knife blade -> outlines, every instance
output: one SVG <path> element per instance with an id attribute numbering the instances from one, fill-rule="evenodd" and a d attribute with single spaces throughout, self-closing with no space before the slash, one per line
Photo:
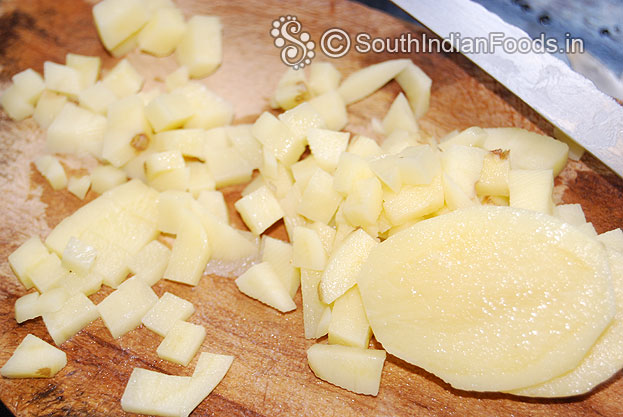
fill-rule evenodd
<path id="1" fill-rule="evenodd" d="M 391 0 L 396 4 L 443 39 L 448 39 L 469 59 L 507 88 L 550 122 L 561 130 L 623 178 L 623 108 L 610 97 L 598 90 L 591 81 L 570 69 L 564 62 L 548 53 L 532 50 L 519 53 L 503 47 L 503 41 L 495 39 L 507 39 L 516 41 L 530 38 L 526 32 L 506 22 L 480 5 L 469 0 Z M 484 39 L 490 41 L 489 47 L 478 51 L 473 45 L 474 39 Z"/>

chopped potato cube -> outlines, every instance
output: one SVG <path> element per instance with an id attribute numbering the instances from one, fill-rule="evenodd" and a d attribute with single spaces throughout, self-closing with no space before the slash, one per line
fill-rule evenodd
<path id="1" fill-rule="evenodd" d="M 169 330 L 161 343 L 157 349 L 157 353 L 160 358 L 185 366 L 187 366 L 199 349 L 205 338 L 206 332 L 204 327 L 199 325 L 194 324 L 180 320 L 177 320 L 173 326 Z"/>
<path id="2" fill-rule="evenodd" d="M 263 262 L 269 262 L 277 274 L 284 284 L 292 298 L 296 293 L 300 283 L 299 272 L 293 263 L 293 247 L 290 243 L 264 235 L 262 238 L 262 248 L 261 250 Z"/>
<path id="3" fill-rule="evenodd" d="M 149 286 L 153 285 L 162 278 L 166 269 L 171 253 L 170 249 L 156 240 L 152 240 L 139 251 L 136 255 L 132 257 L 128 264 L 130 271 L 135 274 L 135 277 L 145 282 Z"/>
<path id="4" fill-rule="evenodd" d="M 58 373 L 67 363 L 66 353 L 39 338 L 29 333 L 18 346 L 9 359 L 0 370 L 0 374 L 6 378 L 47 378 L 52 377 Z"/>
<path id="5" fill-rule="evenodd" d="M 73 176 L 69 178 L 67 186 L 68 191 L 75 195 L 77 197 L 82 200 L 84 199 L 88 191 L 91 186 L 91 177 L 88 175 L 83 175 L 85 176 L 77 177 Z"/>
<path id="6" fill-rule="evenodd" d="M 45 84 L 43 79 L 39 73 L 38 73 L 30 68 L 16 74 L 11 78 L 16 88 L 20 91 L 20 95 L 25 101 L 34 106 L 45 88 Z"/>
<path id="7" fill-rule="evenodd" d="M 143 317 L 152 307 L 157 302 L 158 298 L 151 288 L 141 280 L 137 280 L 132 278 L 120 285 L 119 288 L 110 294 L 97 305 L 97 310 L 109 331 L 114 338 L 118 338 L 122 336 L 140 325 Z"/>
<path id="8" fill-rule="evenodd" d="M 102 79 L 102 83 L 114 93 L 117 97 L 122 98 L 137 93 L 141 88 L 144 82 L 144 79 L 130 63 L 127 59 L 123 59 Z"/>
<path id="9" fill-rule="evenodd" d="M 46 142 L 46 146 L 49 151 L 57 153 L 72 153 L 89 152 L 94 156 L 99 157 L 106 128 L 107 121 L 105 117 L 83 108 L 77 106 L 71 102 L 67 102 L 49 126 L 47 131 Z"/>
<path id="10" fill-rule="evenodd" d="M 331 311 L 330 306 L 325 303 L 320 299 L 319 292 L 319 286 L 322 274 L 322 271 L 317 271 L 301 268 L 301 290 L 303 306 L 303 313 L 305 338 L 309 339 L 323 337 L 327 332 L 321 329 L 320 323 L 326 310 Z"/>
<path id="11" fill-rule="evenodd" d="M 190 76 L 194 78 L 202 78 L 214 72 L 220 65 L 222 61 L 222 27 L 220 19 L 215 16 L 195 15 L 188 20 L 186 30 L 182 38 L 177 47 L 176 54 L 179 64 L 188 67 Z"/>
<path id="12" fill-rule="evenodd" d="M 43 155 L 35 160 L 35 165 L 37 169 L 48 181 L 54 190 L 58 190 L 67 186 L 67 177 L 64 169 L 57 158 L 51 155 Z"/>
<path id="13" fill-rule="evenodd" d="M 383 350 L 365 349 L 339 345 L 314 344 L 307 351 L 308 362 L 315 375 L 321 379 L 348 390 L 357 393 L 377 396 L 379 388 L 382 370 L 387 353 Z"/>
<path id="14" fill-rule="evenodd" d="M 363 348 L 367 348 L 371 335 L 371 331 L 358 287 L 356 285 L 334 301 L 328 335 L 328 340 L 330 344 L 337 344 Z"/>
<path id="15" fill-rule="evenodd" d="M 29 277 L 39 292 L 44 292 L 58 285 L 58 283 L 69 273 L 61 266 L 61 261 L 56 254 L 52 253 L 47 255 L 29 271 Z"/>
<path id="16" fill-rule="evenodd" d="M 306 227 L 299 226 L 294 228 L 292 239 L 293 250 L 292 261 L 293 265 L 297 267 L 320 271 L 324 270 L 327 259 L 327 254 L 320 238 L 316 231 Z"/>
<path id="17" fill-rule="evenodd" d="M 307 138 L 311 152 L 320 167 L 329 172 L 335 171 L 342 153 L 346 151 L 350 136 L 349 132 L 336 132 L 331 130 L 314 128 L 310 128 L 307 133 Z"/>
<path id="18" fill-rule="evenodd" d="M 92 10 L 95 24 L 102 42 L 107 50 L 112 51 L 144 26 L 149 17 L 149 10 L 144 6 L 144 2 L 140 0 L 104 0 L 95 5 Z"/>
<path id="19" fill-rule="evenodd" d="M 47 249 L 43 244 L 38 236 L 34 236 L 27 239 L 24 243 L 8 256 L 8 261 L 11 268 L 17 277 L 27 290 L 28 289 L 32 288 L 33 284 L 30 278 L 29 274 L 35 266 L 48 257 L 49 253 Z"/>
<path id="20" fill-rule="evenodd" d="M 342 200 L 342 196 L 333 189 L 333 177 L 323 170 L 320 169 L 315 171 L 314 175 L 309 179 L 308 184 L 303 193 L 301 201 L 298 207 L 298 213 L 313 221 L 319 221 L 328 224 L 334 215 L 339 205 Z"/>
<path id="21" fill-rule="evenodd" d="M 39 298 L 39 293 L 35 291 L 18 298 L 15 302 L 15 318 L 17 323 L 21 323 L 28 320 L 38 317 L 41 315 L 38 302 Z"/>
<path id="22" fill-rule="evenodd" d="M 186 320 L 194 313 L 195 309 L 192 303 L 166 291 L 162 296 L 145 315 L 141 321 L 146 327 L 161 336 L 165 337 L 177 321 L 182 321 Z"/>
<path id="23" fill-rule="evenodd" d="M 284 214 L 279 203 L 270 190 L 265 186 L 263 186 L 239 200 L 235 203 L 235 207 L 242 217 L 245 223 L 254 234 L 258 235 L 262 233 L 269 227 L 277 221 L 282 218 Z"/>
<path id="24" fill-rule="evenodd" d="M 201 223 L 193 214 L 189 209 L 183 208 L 180 213 L 179 224 L 176 237 L 168 264 L 164 274 L 164 278 L 170 280 L 183 283 L 190 285 L 197 285 L 204 271 L 211 254 L 210 247 L 206 233 Z M 214 242 L 215 247 L 218 242 Z"/>
<path id="25" fill-rule="evenodd" d="M 338 91 L 343 98 L 346 104 L 350 104 L 360 100 L 376 91 L 399 74 L 411 61 L 407 59 L 394 59 L 371 65 L 357 71 L 348 76 L 339 86 Z"/>
<path id="26" fill-rule="evenodd" d="M 44 69 L 45 87 L 49 90 L 72 97 L 77 97 L 82 88 L 81 74 L 73 68 L 60 64 L 48 61 L 44 62 Z"/>
<path id="27" fill-rule="evenodd" d="M 237 286 L 241 292 L 248 296 L 256 299 L 284 313 L 296 309 L 296 305 L 289 294 L 287 289 L 269 262 L 263 262 L 253 266 L 235 280 Z"/>
<path id="28" fill-rule="evenodd" d="M 93 169 L 90 175 L 91 187 L 94 192 L 101 194 L 122 184 L 128 181 L 125 172 L 111 165 L 100 165 Z"/>
<path id="29" fill-rule="evenodd" d="M 97 255 L 97 252 L 95 248 L 86 244 L 75 237 L 71 237 L 63 252 L 62 261 L 62 265 L 70 271 L 80 274 L 87 274 L 92 267 Z"/>
<path id="30" fill-rule="evenodd" d="M 87 56 L 70 53 L 66 54 L 66 65 L 71 68 L 75 69 L 80 75 L 81 85 L 81 89 L 85 89 L 95 84 L 99 76 L 101 64 L 101 58 L 94 56 Z"/>
<path id="31" fill-rule="evenodd" d="M 43 314 L 43 321 L 49 333 L 53 339 L 56 345 L 60 345 L 80 331 L 80 330 L 99 317 L 98 309 L 84 294 L 79 293 L 66 300 L 59 311 Z"/>
<path id="32" fill-rule="evenodd" d="M 47 129 L 64 107 L 67 101 L 67 97 L 47 90 L 44 90 L 38 100 L 34 112 L 33 117 L 34 119 L 42 129 Z"/>
<path id="33" fill-rule="evenodd" d="M 509 181 L 508 181 L 510 201 L 510 206 L 520 208 L 551 214 L 553 209 L 552 195 L 554 183 L 552 169 L 536 170 L 527 170 L 511 169 L 509 172 Z"/>
<path id="34" fill-rule="evenodd" d="M 166 93 L 156 97 L 149 103 L 145 109 L 145 113 L 148 120 L 155 132 L 159 132 L 178 128 L 183 126 L 185 122 L 193 116 L 194 112 L 192 105 L 184 95 L 179 92 L 175 91 L 171 93 Z"/>
<path id="35" fill-rule="evenodd" d="M 166 56 L 172 53 L 181 41 L 185 32 L 186 26 L 182 12 L 178 9 L 171 7 L 165 7 L 157 10 L 143 28 L 138 35 L 138 45 L 141 50 L 159 57 Z"/>

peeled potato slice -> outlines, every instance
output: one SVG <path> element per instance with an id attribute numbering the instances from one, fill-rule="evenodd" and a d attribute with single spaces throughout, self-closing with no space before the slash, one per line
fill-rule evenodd
<path id="1" fill-rule="evenodd" d="M 623 367 L 623 255 L 613 250 L 608 251 L 617 305 L 617 311 L 613 321 L 600 337 L 579 366 L 567 373 L 541 384 L 513 391 L 511 393 L 524 396 L 551 397 L 561 397 L 584 394 L 611 377 Z"/>
<path id="2" fill-rule="evenodd" d="M 373 248 L 358 277 L 358 283 L 368 318 L 376 338 L 388 352 L 435 374 L 458 389 L 482 391 L 511 390 L 547 381 L 576 367 L 611 321 L 615 310 L 615 301 L 606 251 L 594 240 L 573 227 L 545 214 L 505 207 L 479 206 L 460 210 L 415 224 Z"/>

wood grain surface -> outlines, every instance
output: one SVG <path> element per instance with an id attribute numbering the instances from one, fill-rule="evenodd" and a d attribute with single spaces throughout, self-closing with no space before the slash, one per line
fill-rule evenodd
<path id="1" fill-rule="evenodd" d="M 315 378 L 307 364 L 305 351 L 314 341 L 304 339 L 300 291 L 296 296 L 297 310 L 284 315 L 240 293 L 231 278 L 205 275 L 197 287 L 162 281 L 153 288 L 159 296 L 166 290 L 192 301 L 198 309 L 189 321 L 205 326 L 208 333 L 201 350 L 236 356 L 232 367 L 222 382 L 196 410 L 194 415 L 259 416 L 414 416 L 536 416 L 623 415 L 623 380 L 621 371 L 589 395 L 576 398 L 548 400 L 526 399 L 495 393 L 474 393 L 455 390 L 431 374 L 388 355 L 378 397 L 353 394 Z M 268 108 L 268 99 L 285 68 L 268 32 L 273 19 L 286 14 L 295 15 L 316 41 L 327 27 L 341 27 L 353 35 L 365 31 L 374 36 L 395 37 L 410 31 L 419 37 L 423 30 L 358 4 L 342 1 L 207 1 L 178 0 L 187 17 L 197 13 L 221 15 L 224 26 L 224 62 L 220 69 L 202 82 L 234 104 L 237 122 L 250 122 Z M 140 367 L 177 375 L 190 375 L 197 358 L 187 368 L 160 360 L 155 352 L 161 338 L 142 326 L 115 341 L 99 319 L 61 346 L 68 356 L 68 365 L 52 379 L 0 379 L 0 399 L 18 416 L 121 416 L 120 398 L 133 367 Z M 8 267 L 7 256 L 33 233 L 45 237 L 58 222 L 84 203 L 65 190 L 55 193 L 34 168 L 32 160 L 43 152 L 44 135 L 32 120 L 14 123 L 0 110 L 0 364 L 4 363 L 27 332 L 52 342 L 40 318 L 17 325 L 14 319 L 14 301 L 26 292 Z M 105 71 L 117 62 L 100 45 L 90 14 L 92 3 L 79 0 L 1 0 L 0 5 L 0 90 L 5 88 L 13 74 L 30 67 L 40 72 L 46 59 L 63 63 L 67 52 L 101 56 Z M 422 129 L 437 137 L 454 130 L 476 125 L 485 127 L 516 126 L 550 134 L 553 128 L 509 92 L 458 54 L 413 54 L 408 56 L 433 78 L 431 109 L 421 122 Z M 581 203 L 599 233 L 623 226 L 623 182 L 588 154 L 579 162 L 570 162 L 556 181 L 556 202 Z M 347 131 L 372 135 L 369 119 L 383 116 L 400 88 L 393 82 L 374 95 L 349 107 L 350 119 Z M 153 84 L 176 67 L 173 58 L 159 59 L 134 53 L 128 57 Z M 367 65 L 399 56 L 391 54 L 351 53 L 333 62 L 344 75 Z M 63 155 L 62 160 L 69 173 L 84 171 L 95 163 Z M 242 187 L 232 187 L 225 190 L 232 220 L 242 226 L 233 206 Z M 272 236 L 286 238 L 281 222 L 269 231 Z M 90 298 L 97 304 L 110 290 L 104 289 Z M 97 196 L 91 191 L 86 201 Z"/>

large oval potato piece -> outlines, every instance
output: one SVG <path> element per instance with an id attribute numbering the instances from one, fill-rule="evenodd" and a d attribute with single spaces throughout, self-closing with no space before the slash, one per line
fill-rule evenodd
<path id="1" fill-rule="evenodd" d="M 480 206 L 460 210 L 421 222 L 391 237 L 372 250 L 358 277 L 358 283 L 368 318 L 376 338 L 389 353 L 430 371 L 458 389 L 483 391 L 507 391 L 547 381 L 576 367 L 611 321 L 615 310 L 614 295 L 606 251 L 598 242 L 573 227 L 545 214 L 506 207 Z"/>

